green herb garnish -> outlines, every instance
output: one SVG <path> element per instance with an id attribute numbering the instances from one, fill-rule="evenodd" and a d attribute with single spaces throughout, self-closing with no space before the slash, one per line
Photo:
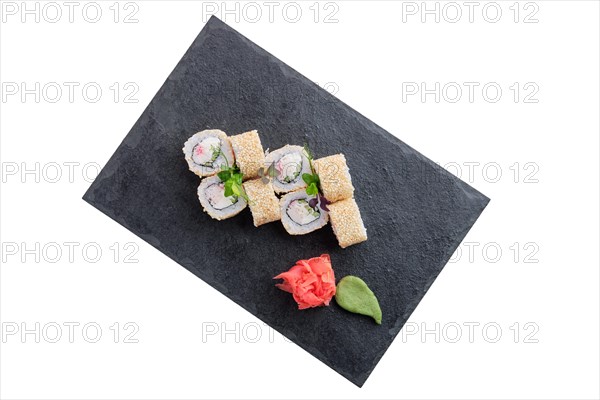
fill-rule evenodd
<path id="1" fill-rule="evenodd" d="M 319 180 L 318 175 L 314 174 L 303 173 L 302 178 L 307 185 L 306 192 L 307 194 L 312 195 L 316 195 L 318 192 L 318 188 Z"/>
<path id="2" fill-rule="evenodd" d="M 302 174 L 303 181 L 307 184 L 306 193 L 312 196 L 317 195 L 319 191 L 319 186 L 320 182 L 319 177 L 316 173 L 313 166 L 313 155 L 306 143 L 304 146 L 304 152 L 309 162 L 311 170 L 311 174 L 306 173 Z"/>
<path id="3" fill-rule="evenodd" d="M 242 185 L 243 179 L 243 175 L 240 171 L 237 165 L 230 166 L 228 162 L 227 157 L 223 154 L 224 159 L 226 164 L 221 166 L 221 171 L 216 174 L 224 184 L 224 196 L 227 197 L 233 196 L 237 197 L 241 197 L 247 202 L 249 202 L 249 199 Z M 222 152 L 219 147 L 219 154 L 222 154 Z"/>
<path id="4" fill-rule="evenodd" d="M 306 191 L 307 195 L 315 196 L 315 198 L 311 199 L 309 203 L 310 207 L 316 208 L 317 203 L 321 209 L 328 212 L 329 210 L 327 206 L 330 202 L 319 192 L 320 182 L 319 176 L 315 171 L 313 164 L 313 153 L 309 150 L 307 143 L 304 146 L 304 152 L 309 162 L 311 170 L 311 174 L 306 173 L 302 174 L 303 181 L 307 184 Z"/>

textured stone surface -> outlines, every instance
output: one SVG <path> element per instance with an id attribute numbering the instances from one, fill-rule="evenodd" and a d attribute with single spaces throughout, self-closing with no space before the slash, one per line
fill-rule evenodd
<path id="1" fill-rule="evenodd" d="M 215 18 L 211 18 L 85 195 L 84 199 L 261 319 L 357 385 L 362 385 L 488 202 L 486 197 L 435 164 Z M 278 221 L 255 229 L 249 209 L 227 221 L 215 221 L 203 212 L 195 194 L 200 179 L 188 170 L 181 149 L 186 139 L 198 130 L 219 128 L 231 135 L 258 128 L 264 146 L 274 150 L 286 144 L 308 143 L 317 157 L 343 152 L 347 158 L 356 190 L 355 196 L 368 231 L 369 241 L 344 249 L 338 246 L 330 226 L 303 237 L 289 236 Z M 297 260 L 317 256 L 323 253 L 330 253 L 337 280 L 348 274 L 360 276 L 377 295 L 383 312 L 382 326 L 375 324 L 370 318 L 346 312 L 334 303 L 329 307 L 298 311 L 292 296 L 276 288 L 272 277 L 290 268 Z M 182 304 L 192 316 L 198 313 L 188 304 Z"/>

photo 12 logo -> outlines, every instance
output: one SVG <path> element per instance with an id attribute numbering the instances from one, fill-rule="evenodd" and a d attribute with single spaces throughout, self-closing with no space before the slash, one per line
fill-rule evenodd
<path id="1" fill-rule="evenodd" d="M 490 183 L 509 182 L 517 184 L 523 183 L 528 184 L 536 184 L 540 183 L 539 173 L 540 167 L 538 163 L 531 161 L 524 162 L 502 163 L 494 161 L 480 162 L 482 161 L 469 161 L 457 162 L 452 161 L 438 164 L 457 177 L 469 183 L 481 182 Z"/>
<path id="2" fill-rule="evenodd" d="M 500 162 L 494 161 L 446 161 L 435 163 L 453 175 L 471 184 L 476 183 L 499 184 L 505 183 L 522 184 L 538 184 L 542 182 L 540 174 L 540 166 L 537 162 L 531 161 Z M 428 182 L 441 182 L 444 177 L 440 175 L 438 170 L 428 166 L 408 161 L 397 163 L 396 169 L 401 176 L 412 179 L 416 177 Z"/>
<path id="3" fill-rule="evenodd" d="M 424 23 L 475 23 L 481 21 L 485 23 L 497 23 L 504 19 L 510 20 L 514 23 L 521 23 L 534 24 L 540 22 L 537 17 L 540 7 L 536 2 L 512 2 L 508 1 L 496 2 L 485 2 L 471 1 L 459 2 L 451 1 L 445 2 L 433 1 L 411 2 L 402 2 L 402 23 L 409 23 L 413 22 Z"/>
<path id="4" fill-rule="evenodd" d="M 422 343 L 472 343 L 481 342 L 494 344 L 503 341 L 511 341 L 515 343 L 534 344 L 539 343 L 539 339 L 537 338 L 540 328 L 538 324 L 534 322 L 524 322 L 526 323 L 515 322 L 509 325 L 504 325 L 495 321 L 483 322 L 470 321 L 461 323 L 455 322 L 447 322 L 443 324 L 439 322 L 432 323 L 421 322 L 421 323 L 409 321 L 402 327 L 401 336 L 402 343 L 406 343 L 412 341 L 418 341 Z"/>
<path id="5" fill-rule="evenodd" d="M 32 263 L 38 264 L 42 263 L 55 264 L 60 262 L 72 264 L 75 263 L 83 263 L 94 264 L 102 260 L 112 260 L 115 264 L 120 263 L 139 263 L 137 256 L 140 248 L 138 244 L 134 242 L 119 243 L 119 242 L 101 244 L 94 241 L 86 242 L 72 241 L 58 242 L 54 241 L 48 242 L 28 242 L 2 241 L 0 249 L 2 264 L 15 263 L 19 263 L 23 264 Z"/>
<path id="6" fill-rule="evenodd" d="M 122 324 L 118 322 L 104 325 L 97 322 L 78 322 L 72 321 L 59 323 L 54 322 L 33 322 L 29 323 L 25 322 L 2 322 L 1 331 L 1 340 L 3 344 L 18 343 L 74 343 L 79 342 L 94 343 L 110 341 L 114 343 L 139 343 L 139 339 L 135 337 L 139 331 L 139 325 L 134 322 L 127 322 Z M 106 334 L 107 331 L 111 333 Z"/>
<path id="7" fill-rule="evenodd" d="M 296 23 L 302 20 L 309 20 L 315 23 L 338 23 L 338 13 L 340 8 L 338 2 L 303 2 L 305 1 L 297 2 L 292 1 L 288 2 L 269 1 L 265 2 L 258 2 L 250 1 L 246 2 L 234 1 L 224 1 L 220 2 L 208 1 L 202 1 L 202 10 L 203 22 L 207 22 L 210 17 L 214 15 L 225 22 L 233 22 L 238 23 L 242 21 L 250 23 L 266 22 L 273 23 L 279 21 L 284 21 L 288 23 Z"/>
<path id="8" fill-rule="evenodd" d="M 457 263 L 461 262 L 473 264 L 474 263 L 485 263 L 494 264 L 504 260 L 509 260 L 516 264 L 536 264 L 540 262 L 539 255 L 540 247 L 538 243 L 533 241 L 500 243 L 496 241 L 491 241 L 487 242 L 463 242 L 457 248 L 448 262 L 451 263 Z"/>
<path id="9" fill-rule="evenodd" d="M 52 24 L 61 23 L 74 23 L 81 22 L 93 24 L 106 20 L 115 23 L 121 23 L 134 24 L 139 22 L 138 15 L 140 7 L 138 3 L 130 1 L 125 2 L 113 1 L 86 2 L 70 1 L 59 2 L 53 1 L 2 1 L 0 9 L 2 23 L 47 23 Z"/>
<path id="10" fill-rule="evenodd" d="M 86 103 L 98 103 L 103 99 L 117 103 L 138 103 L 139 101 L 136 96 L 139 91 L 139 85 L 134 82 L 113 82 L 105 84 L 91 81 L 85 82 L 12 82 L 8 81 L 1 84 L 1 99 L 2 103 L 16 102 L 25 103 L 73 103 L 82 101 Z"/>
<path id="11" fill-rule="evenodd" d="M 499 103 L 503 98 L 514 103 L 539 103 L 538 93 L 540 89 L 539 85 L 535 82 L 514 82 L 507 84 L 502 84 L 494 81 L 482 82 L 471 81 L 469 82 L 402 82 L 402 103 L 412 102 L 431 103 L 478 103 L 482 102 L 489 103 Z"/>
<path id="12" fill-rule="evenodd" d="M 29 183 L 73 183 L 77 182 L 92 183 L 98 175 L 101 169 L 100 163 L 94 162 L 89 162 L 67 161 L 59 163 L 54 161 L 41 163 L 42 162 L 23 162 L 5 161 L 0 164 L 0 175 L 1 183 L 20 183 L 24 184 Z"/>

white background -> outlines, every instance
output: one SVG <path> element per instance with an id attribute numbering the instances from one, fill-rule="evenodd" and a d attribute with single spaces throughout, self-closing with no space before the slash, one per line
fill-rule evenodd
<path id="1" fill-rule="evenodd" d="M 1 398 L 304 398 L 599 398 L 599 190 L 599 4 L 593 1 L 569 2 L 497 3 L 503 14 L 494 24 L 496 6 L 480 2 L 469 23 L 468 7 L 458 2 L 463 18 L 452 24 L 457 8 L 439 2 L 439 23 L 433 14 L 421 22 L 421 3 L 337 1 L 329 5 L 297 2 L 302 14 L 294 24 L 295 8 L 279 3 L 269 21 L 268 6 L 261 2 L 223 16 L 223 3 L 137 1 L 130 5 L 98 2 L 103 15 L 93 24 L 94 8 L 80 1 L 70 23 L 67 5 L 57 2 L 62 18 L 54 23 L 56 7 L 38 3 L 38 13 L 24 15 L 22 2 L 2 3 L 1 49 L 1 143 L 2 179 L 1 202 L 1 315 L 2 327 L 0 391 Z M 488 195 L 493 200 L 361 390 L 140 239 L 81 200 L 98 166 L 104 165 L 204 25 L 206 14 L 216 9 L 217 16 L 369 118 Z M 430 90 L 440 83 L 440 99 L 407 94 L 423 81 Z M 93 104 L 93 88 L 83 97 L 83 85 L 102 87 L 102 96 Z M 478 83 L 471 103 L 464 81 Z M 65 82 L 77 82 L 72 103 Z M 33 332 L 21 337 L 22 329 L 34 330 L 39 322 L 39 344 Z M 78 322 L 71 342 L 66 324 Z M 463 88 L 462 98 L 454 103 L 456 84 Z M 137 22 L 125 23 L 123 18 L 134 11 Z M 497 102 L 492 102 L 496 85 L 503 91 Z M 62 97 L 54 103 L 56 85 L 62 87 Z M 92 344 L 96 327 L 102 328 L 102 336 Z M 21 98 L 21 84 L 34 91 Z M 66 242 L 76 242 L 71 259 Z M 490 82 L 487 100 L 481 88 Z M 263 16 L 253 23 L 257 6 Z M 63 335 L 55 340 L 57 324 Z M 36 103 L 35 82 L 40 84 Z M 95 262 L 97 247 L 103 252 Z"/>

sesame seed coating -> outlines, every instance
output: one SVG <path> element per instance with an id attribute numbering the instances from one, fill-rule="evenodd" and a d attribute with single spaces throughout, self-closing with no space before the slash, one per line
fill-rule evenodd
<path id="1" fill-rule="evenodd" d="M 264 151 L 257 130 L 253 130 L 251 131 L 229 137 L 235 156 L 237 164 L 245 180 L 258 177 L 258 170 L 265 165 L 265 160 Z"/>
<path id="2" fill-rule="evenodd" d="M 360 213 L 357 203 L 353 198 L 351 198 L 328 205 L 331 225 L 341 247 L 344 248 L 367 240 L 367 234 Z"/>
<path id="3" fill-rule="evenodd" d="M 264 224 L 282 219 L 281 218 L 279 201 L 275 195 L 273 187 L 271 182 L 265 183 L 260 179 L 255 179 L 244 182 L 243 185 L 245 191 L 249 199 L 248 205 L 249 205 L 253 218 L 254 225 L 257 227 Z"/>
<path id="4" fill-rule="evenodd" d="M 320 184 L 323 194 L 329 201 L 334 202 L 346 199 L 352 198 L 354 190 L 344 154 L 338 154 L 321 158 L 314 161 L 314 165 L 316 172 L 319 176 Z"/>

